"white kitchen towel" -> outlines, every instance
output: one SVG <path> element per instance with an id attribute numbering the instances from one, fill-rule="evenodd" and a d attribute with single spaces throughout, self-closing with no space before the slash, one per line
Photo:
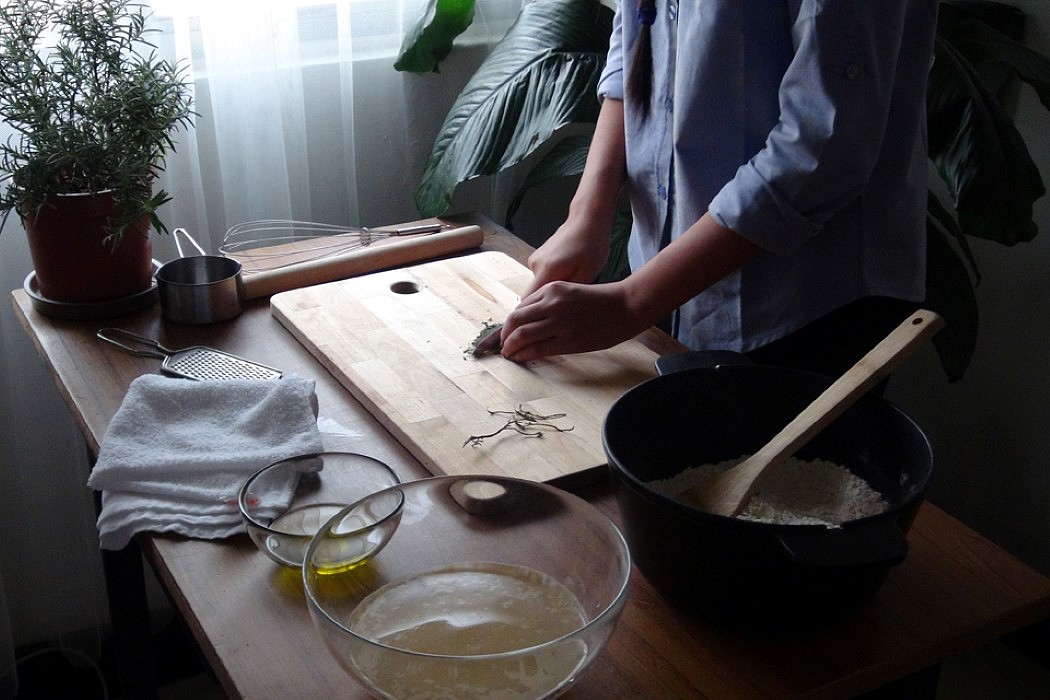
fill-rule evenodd
<path id="1" fill-rule="evenodd" d="M 313 382 L 291 374 L 277 380 L 239 380 L 193 381 L 148 374 L 133 381 L 104 437 L 88 486 L 104 492 L 99 520 L 100 541 L 104 549 L 122 549 L 134 533 L 146 530 L 176 532 L 194 537 L 215 538 L 233 535 L 243 530 L 236 505 L 237 492 L 246 478 L 265 465 L 294 456 L 319 452 L 324 448 L 316 420 L 317 408 Z"/>
<path id="2" fill-rule="evenodd" d="M 170 532 L 201 539 L 215 539 L 233 536 L 245 532 L 245 526 L 235 498 L 211 503 L 203 503 L 192 499 L 180 500 L 171 496 L 159 496 L 127 491 L 102 491 L 102 509 L 98 519 L 101 549 L 122 549 L 137 532 Z M 252 511 L 255 517 L 266 519 L 275 517 L 286 509 L 295 487 L 295 482 L 290 482 L 283 496 L 272 493 L 266 504 L 256 504 Z"/>
<path id="3" fill-rule="evenodd" d="M 245 527 L 235 503 L 209 506 L 191 503 L 165 503 L 163 499 L 132 492 L 104 491 L 102 495 L 102 510 L 98 520 L 100 548 L 108 550 L 118 550 L 124 548 L 136 533 L 143 532 L 163 533 L 168 532 L 199 539 L 218 539 L 232 536 L 245 532 Z"/>

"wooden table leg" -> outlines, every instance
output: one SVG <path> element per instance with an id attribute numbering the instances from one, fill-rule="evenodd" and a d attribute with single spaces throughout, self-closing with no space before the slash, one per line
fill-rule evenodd
<path id="1" fill-rule="evenodd" d="M 116 551 L 102 550 L 102 558 L 112 627 L 117 678 L 120 686 L 119 697 L 127 699 L 156 699 L 158 695 L 156 679 L 156 666 L 151 635 L 143 565 L 140 548 L 134 540 L 127 547 Z"/>
<path id="2" fill-rule="evenodd" d="M 158 700 L 156 669 L 142 554 L 138 543 L 133 539 L 121 550 L 101 550 L 103 568 L 113 639 L 113 655 L 119 690 L 118 697 L 128 700 Z M 94 492 L 96 515 L 101 513 L 101 492 Z M 88 462 L 94 469 L 94 457 L 88 449 Z"/>

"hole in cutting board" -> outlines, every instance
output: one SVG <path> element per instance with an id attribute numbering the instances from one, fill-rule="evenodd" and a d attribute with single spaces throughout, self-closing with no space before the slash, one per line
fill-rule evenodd
<path id="1" fill-rule="evenodd" d="M 416 282 L 408 281 L 400 281 L 391 284 L 390 288 L 394 293 L 401 294 L 414 294 L 420 292 L 420 287 Z"/>

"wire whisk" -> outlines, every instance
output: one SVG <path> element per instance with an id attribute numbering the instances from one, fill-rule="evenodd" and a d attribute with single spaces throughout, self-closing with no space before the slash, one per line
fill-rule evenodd
<path id="1" fill-rule="evenodd" d="M 245 264 L 244 272 L 271 270 L 340 254 L 371 245 L 377 241 L 394 237 L 435 233 L 446 227 L 438 223 L 392 228 L 349 227 L 332 224 L 291 220 L 263 219 L 235 224 L 228 229 L 218 250 L 221 254 L 235 258 Z M 300 243 L 304 245 L 287 246 Z"/>

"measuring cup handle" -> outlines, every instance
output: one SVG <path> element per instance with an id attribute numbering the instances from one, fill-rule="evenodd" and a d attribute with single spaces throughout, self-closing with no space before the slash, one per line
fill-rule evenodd
<path id="1" fill-rule="evenodd" d="M 164 347 L 154 340 L 123 329 L 115 328 L 104 328 L 97 331 L 96 336 L 103 340 L 119 347 L 134 355 L 148 357 L 165 358 L 173 352 Z M 145 350 L 130 346 L 111 336 L 117 336 L 127 340 L 145 345 L 153 349 Z"/>
<path id="2" fill-rule="evenodd" d="M 180 235 L 185 237 L 201 255 L 208 255 L 204 250 L 186 230 L 186 229 L 180 227 L 173 229 L 172 233 L 180 258 L 185 257 L 180 241 Z"/>

